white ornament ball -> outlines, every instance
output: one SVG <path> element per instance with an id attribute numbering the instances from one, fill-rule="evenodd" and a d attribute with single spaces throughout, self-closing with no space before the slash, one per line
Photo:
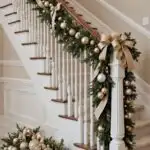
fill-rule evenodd
<path id="1" fill-rule="evenodd" d="M 20 145 L 20 149 L 22 150 L 26 150 L 28 146 L 28 143 L 26 142 L 22 142 Z"/>
<path id="2" fill-rule="evenodd" d="M 97 77 L 98 82 L 102 83 L 103 82 L 106 80 L 106 76 L 102 73 L 100 73 Z"/>
<path id="3" fill-rule="evenodd" d="M 59 17 L 58 20 L 61 21 L 62 19 L 62 17 Z"/>
<path id="4" fill-rule="evenodd" d="M 29 147 L 31 150 L 37 146 L 38 144 L 39 146 L 39 142 L 38 141 L 34 139 L 35 140 L 30 141 L 29 146 Z"/>
<path id="5" fill-rule="evenodd" d="M 95 49 L 94 47 L 94 52 L 97 53 L 101 52 L 100 51 L 98 47 L 96 47 Z"/>
<path id="6" fill-rule="evenodd" d="M 74 36 L 76 32 L 75 29 L 70 29 L 69 32 L 70 35 L 73 36 Z"/>
<path id="7" fill-rule="evenodd" d="M 13 140 L 13 144 L 16 144 L 18 142 L 18 138 L 14 138 Z"/>
<path id="8" fill-rule="evenodd" d="M 101 89 L 101 92 L 105 94 L 107 94 L 108 91 L 107 88 L 106 89 L 105 87 Z"/>
<path id="9" fill-rule="evenodd" d="M 51 3 L 50 2 L 49 7 L 53 7 L 53 4 Z"/>
<path id="10" fill-rule="evenodd" d="M 8 150 L 7 146 L 6 148 L 5 146 L 4 150 Z"/>
<path id="11" fill-rule="evenodd" d="M 18 150 L 16 149 L 18 148 L 14 147 L 10 150 Z"/>
<path id="12" fill-rule="evenodd" d="M 125 85 L 128 86 L 130 85 L 130 82 L 129 81 L 125 81 Z"/>
<path id="13" fill-rule="evenodd" d="M 93 41 L 92 39 L 90 42 L 90 45 L 94 45 L 95 43 L 94 39 Z"/>
<path id="14" fill-rule="evenodd" d="M 13 146 L 9 146 L 8 149 L 8 150 L 12 150 Z"/>
<path id="15" fill-rule="evenodd" d="M 103 130 L 102 126 L 99 126 L 98 129 L 98 131 L 103 131 Z"/>
<path id="16" fill-rule="evenodd" d="M 77 39 L 80 39 L 81 35 L 80 32 L 77 32 L 75 35 L 76 40 Z"/>
<path id="17" fill-rule="evenodd" d="M 132 90 L 131 89 L 127 89 L 126 92 L 127 95 L 131 95 L 132 94 Z"/>
<path id="18" fill-rule="evenodd" d="M 81 43 L 85 45 L 89 43 L 89 38 L 87 37 L 82 37 L 81 42 Z"/>
<path id="19" fill-rule="evenodd" d="M 98 94 L 98 98 L 101 99 L 103 99 L 104 95 L 102 92 L 99 92 Z"/>
<path id="20" fill-rule="evenodd" d="M 68 26 L 67 25 L 66 22 L 62 22 L 60 25 L 61 28 L 64 29 Z"/>
<path id="21" fill-rule="evenodd" d="M 49 7 L 49 2 L 47 1 L 45 1 L 44 5 L 45 7 Z"/>

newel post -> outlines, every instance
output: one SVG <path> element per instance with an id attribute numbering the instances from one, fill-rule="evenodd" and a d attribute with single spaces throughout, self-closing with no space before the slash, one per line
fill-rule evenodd
<path id="1" fill-rule="evenodd" d="M 125 134 L 124 117 L 124 112 L 123 95 L 123 81 L 125 74 L 125 70 L 120 66 L 120 62 L 117 58 L 116 60 L 116 52 L 114 52 L 113 59 L 111 66 L 111 76 L 113 80 L 114 83 L 114 87 L 112 89 L 112 95 L 111 114 L 111 133 L 112 141 L 110 143 L 110 150 L 126 150 L 125 144 L 123 140 Z"/>

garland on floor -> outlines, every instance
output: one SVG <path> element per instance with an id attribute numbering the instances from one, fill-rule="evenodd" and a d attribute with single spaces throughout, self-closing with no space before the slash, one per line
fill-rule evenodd
<path id="1" fill-rule="evenodd" d="M 122 67 L 125 69 L 124 88 L 124 97 L 125 129 L 125 135 L 124 140 L 128 150 L 134 150 L 134 136 L 133 131 L 134 127 L 134 123 L 132 119 L 132 115 L 134 112 L 134 101 L 137 95 L 136 93 L 135 80 L 135 75 L 129 70 L 133 70 L 133 60 L 138 62 L 138 57 L 140 56 L 140 52 L 135 48 L 136 40 L 131 37 L 131 33 L 116 34 L 116 33 L 108 36 L 103 34 L 101 35 L 93 28 L 87 23 L 83 20 L 81 16 L 76 14 L 74 9 L 70 7 L 68 3 L 63 0 L 26 0 L 31 4 L 35 4 L 35 10 L 38 10 L 40 13 L 39 17 L 49 25 L 55 35 L 64 46 L 64 50 L 68 51 L 70 53 L 77 58 L 82 57 L 85 62 L 93 66 L 95 73 L 93 81 L 90 87 L 90 91 L 93 98 L 93 103 L 96 108 L 100 107 L 103 111 L 99 113 L 99 110 L 95 113 L 97 118 L 95 130 L 101 141 L 105 146 L 105 150 L 109 150 L 109 144 L 111 140 L 110 134 L 111 114 L 111 91 L 113 87 L 113 83 L 112 79 L 110 75 L 110 69 L 111 69 L 109 65 L 114 51 L 117 53 L 117 57 L 121 62 Z M 84 54 L 85 50 L 88 56 L 84 59 Z M 103 102 L 104 107 L 100 106 Z"/>
<path id="2" fill-rule="evenodd" d="M 2 140 L 4 144 L 2 145 L 1 150 L 64 150 L 64 146 L 63 141 L 62 139 L 61 142 L 56 142 L 52 137 L 48 138 L 43 137 L 40 131 L 40 127 L 33 129 L 25 127 L 20 127 L 17 123 L 17 132 L 9 133 L 8 132 L 8 137 L 3 138 L 0 140 Z"/>

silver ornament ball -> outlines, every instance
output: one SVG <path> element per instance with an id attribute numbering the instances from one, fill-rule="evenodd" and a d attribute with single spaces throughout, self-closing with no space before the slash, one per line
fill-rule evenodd
<path id="1" fill-rule="evenodd" d="M 96 47 L 95 49 L 94 47 L 94 52 L 97 53 L 101 52 L 100 51 L 98 47 Z"/>
<path id="2" fill-rule="evenodd" d="M 80 32 L 77 32 L 75 35 L 76 40 L 77 39 L 80 39 L 81 35 Z"/>
<path id="3" fill-rule="evenodd" d="M 93 41 L 92 39 L 90 42 L 90 45 L 94 45 L 95 43 L 94 39 Z"/>
<path id="4" fill-rule="evenodd" d="M 82 37 L 81 42 L 81 43 L 85 45 L 89 43 L 89 38 L 85 36 L 86 37 Z"/>
<path id="5" fill-rule="evenodd" d="M 61 28 L 64 29 L 68 26 L 67 25 L 66 22 L 62 22 L 60 25 Z"/>
<path id="6" fill-rule="evenodd" d="M 98 128 L 98 132 L 99 130 L 100 132 L 104 130 L 102 126 L 99 126 Z"/>
<path id="7" fill-rule="evenodd" d="M 44 5 L 45 7 L 49 7 L 49 2 L 47 1 L 45 1 Z"/>
<path id="8" fill-rule="evenodd" d="M 62 19 L 62 17 L 59 17 L 58 20 L 61 21 Z"/>
<path id="9" fill-rule="evenodd" d="M 103 99 L 104 95 L 102 92 L 99 92 L 97 96 L 98 96 L 99 99 Z"/>
<path id="10" fill-rule="evenodd" d="M 126 92 L 127 95 L 131 95 L 132 94 L 132 90 L 131 89 L 127 89 Z"/>
<path id="11" fill-rule="evenodd" d="M 102 83 L 103 82 L 106 80 L 106 76 L 102 73 L 100 73 L 97 77 L 98 82 Z"/>
<path id="12" fill-rule="evenodd" d="M 69 32 L 70 35 L 73 36 L 74 36 L 76 32 L 75 29 L 70 29 Z"/>

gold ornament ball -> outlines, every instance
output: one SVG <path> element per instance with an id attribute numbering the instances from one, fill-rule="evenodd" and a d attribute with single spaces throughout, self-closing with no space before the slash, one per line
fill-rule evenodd
<path id="1" fill-rule="evenodd" d="M 75 35 L 76 40 L 77 39 L 80 39 L 81 34 L 79 33 L 81 32 L 77 32 Z"/>
<path id="2" fill-rule="evenodd" d="M 95 43 L 94 39 L 93 41 L 92 39 L 90 42 L 90 45 L 94 45 Z"/>
<path id="3" fill-rule="evenodd" d="M 13 140 L 13 144 L 16 144 L 18 142 L 18 138 L 14 138 Z"/>
<path id="4" fill-rule="evenodd" d="M 26 142 L 22 142 L 20 145 L 20 149 L 22 150 L 26 150 L 28 146 L 28 143 Z"/>
<path id="5" fill-rule="evenodd" d="M 105 94 L 107 94 L 108 91 L 107 88 L 105 88 L 105 87 L 101 89 L 101 93 L 102 92 Z"/>
<path id="6" fill-rule="evenodd" d="M 95 49 L 94 47 L 94 52 L 97 53 L 101 52 L 100 51 L 100 50 L 97 46 Z"/>
<path id="7" fill-rule="evenodd" d="M 100 73 L 97 77 L 97 81 L 101 83 L 105 81 L 106 80 L 106 76 L 102 73 Z"/>
<path id="8" fill-rule="evenodd" d="M 126 92 L 127 95 L 131 95 L 132 94 L 132 90 L 131 89 L 127 89 Z"/>
<path id="9" fill-rule="evenodd" d="M 67 25 L 66 22 L 62 22 L 60 25 L 61 28 L 64 29 L 68 26 Z"/>
<path id="10" fill-rule="evenodd" d="M 102 92 L 99 92 L 97 96 L 98 96 L 99 99 L 103 99 L 104 95 Z"/>
<path id="11" fill-rule="evenodd" d="M 82 37 L 81 42 L 81 43 L 85 45 L 89 43 L 89 38 L 85 36 L 86 37 Z"/>
<path id="12" fill-rule="evenodd" d="M 49 2 L 47 1 L 45 1 L 44 5 L 45 7 L 49 7 Z"/>
<path id="13" fill-rule="evenodd" d="M 70 29 L 69 32 L 70 35 L 73 36 L 74 36 L 76 32 L 75 29 Z"/>

